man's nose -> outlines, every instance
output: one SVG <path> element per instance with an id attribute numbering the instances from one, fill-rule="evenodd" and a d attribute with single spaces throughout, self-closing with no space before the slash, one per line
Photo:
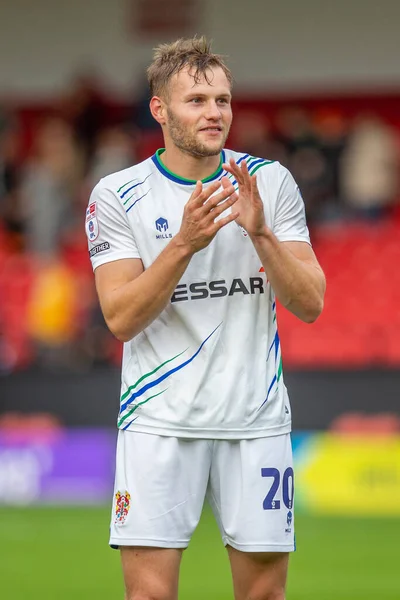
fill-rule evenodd
<path id="1" fill-rule="evenodd" d="M 221 116 L 221 114 L 218 106 L 216 102 L 212 101 L 207 104 L 206 118 L 211 119 L 219 120 Z"/>

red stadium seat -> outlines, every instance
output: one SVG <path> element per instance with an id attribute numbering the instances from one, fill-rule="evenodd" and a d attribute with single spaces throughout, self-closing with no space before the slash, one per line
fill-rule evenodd
<path id="1" fill-rule="evenodd" d="M 393 365 L 400 365 L 400 300 L 400 223 L 390 223 L 382 225 L 355 224 L 346 226 L 322 227 L 315 233 L 314 248 L 327 277 L 327 288 L 324 311 L 316 323 L 310 326 L 304 324 L 284 310 L 279 310 L 279 323 L 285 363 L 295 366 L 311 365 L 315 367 L 327 365 L 350 366 L 388 362 Z"/>

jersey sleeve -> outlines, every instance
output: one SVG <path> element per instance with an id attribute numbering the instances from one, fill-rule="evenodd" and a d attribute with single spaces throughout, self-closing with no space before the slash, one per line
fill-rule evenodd
<path id="1" fill-rule="evenodd" d="M 306 223 L 305 208 L 303 199 L 298 186 L 290 172 L 280 164 L 280 182 L 277 196 L 273 232 L 280 241 L 303 241 L 310 244 L 310 240 L 308 228 Z"/>
<path id="2" fill-rule="evenodd" d="M 117 260 L 132 258 L 140 258 L 139 253 L 129 221 L 121 203 L 111 190 L 107 188 L 101 180 L 92 191 L 86 213 L 85 229 L 88 242 L 89 256 L 94 270 L 100 265 Z"/>

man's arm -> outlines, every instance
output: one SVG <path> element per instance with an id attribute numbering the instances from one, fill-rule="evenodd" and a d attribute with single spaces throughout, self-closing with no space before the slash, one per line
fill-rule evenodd
<path id="1" fill-rule="evenodd" d="M 251 236 L 252 241 L 264 268 L 268 279 L 280 303 L 305 323 L 313 323 L 322 312 L 326 285 L 325 276 L 310 245 L 305 242 L 280 242 L 266 226 L 264 232 L 256 236 Z"/>
<path id="2" fill-rule="evenodd" d="M 280 241 L 267 226 L 265 220 L 263 203 L 258 190 L 256 175 L 249 176 L 246 161 L 242 161 L 240 167 L 232 160 L 223 167 L 235 176 L 239 187 L 239 198 L 237 206 L 241 216 L 236 220 L 248 233 L 251 239 L 278 300 L 290 311 L 302 320 L 308 323 L 314 322 L 322 311 L 326 284 L 325 277 L 321 268 L 310 245 L 305 241 L 285 241 Z M 302 229 L 306 229 L 303 206 L 291 206 L 291 201 L 296 197 L 293 191 L 294 181 L 290 176 L 289 189 L 285 191 L 285 185 L 281 191 L 283 198 L 281 214 L 278 219 L 280 235 L 284 232 L 285 237 L 294 235 L 297 225 L 293 231 L 293 221 L 303 223 Z M 309 236 L 301 235 L 305 240 Z"/>
<path id="3" fill-rule="evenodd" d="M 170 242 L 148 269 L 144 270 L 141 259 L 129 259 L 117 260 L 100 265 L 95 271 L 96 287 L 104 317 L 111 332 L 120 340 L 125 342 L 131 339 L 151 323 L 166 307 L 176 286 L 186 269 L 194 253 L 207 246 L 223 226 L 237 218 L 238 212 L 233 212 L 215 222 L 215 219 L 236 202 L 237 197 L 232 186 L 225 177 L 222 181 L 222 191 L 212 196 L 221 185 L 220 181 L 211 184 L 203 190 L 200 181 L 185 207 L 180 231 Z"/>
<path id="4" fill-rule="evenodd" d="M 189 264 L 192 255 L 187 246 L 179 241 L 176 235 L 151 266 L 145 271 L 141 259 L 125 259 L 107 263 L 100 266 L 95 270 L 95 281 L 102 311 L 106 322 L 111 332 L 122 342 L 130 340 L 147 326 L 160 314 L 167 304 L 178 282 Z"/>

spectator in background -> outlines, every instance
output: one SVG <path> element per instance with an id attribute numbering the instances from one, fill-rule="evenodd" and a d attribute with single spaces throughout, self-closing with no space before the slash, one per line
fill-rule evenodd
<path id="1" fill-rule="evenodd" d="M 32 275 L 28 296 L 23 304 L 25 327 L 35 348 L 37 363 L 45 365 L 60 365 L 68 362 L 68 355 L 75 330 L 74 325 L 74 315 L 76 311 L 76 293 L 73 273 L 61 262 L 60 253 L 64 233 L 73 217 L 73 205 L 82 175 L 82 160 L 72 129 L 66 122 L 59 118 L 51 117 L 40 122 L 35 133 L 34 144 L 31 157 L 21 175 L 21 197 L 22 217 L 26 234 L 25 247 Z"/>
<path id="2" fill-rule="evenodd" d="M 75 194 L 82 175 L 82 160 L 71 127 L 60 118 L 49 118 L 40 124 L 36 134 L 33 155 L 23 175 L 22 187 L 23 195 L 24 217 L 26 226 L 28 250 L 33 253 L 45 257 L 51 257 L 57 255 L 63 233 L 72 217 L 72 207 Z"/>
<path id="3" fill-rule="evenodd" d="M 134 137 L 132 140 L 132 132 L 126 132 L 123 127 L 113 126 L 102 130 L 98 136 L 88 174 L 89 186 L 91 190 L 101 178 L 109 174 L 126 168 L 136 162 Z"/>
<path id="4" fill-rule="evenodd" d="M 20 167 L 19 163 L 20 143 L 20 131 L 19 124 L 15 116 L 6 110 L 0 108 L 0 219 L 2 219 L 11 246 L 18 248 L 22 246 L 22 225 L 20 201 Z"/>
<path id="5" fill-rule="evenodd" d="M 73 345 L 77 330 L 77 317 L 79 296 L 75 277 L 72 271 L 60 261 L 50 260 L 45 263 L 42 263 L 36 271 L 27 309 L 27 327 L 36 349 L 36 362 L 37 366 L 54 367 L 64 366 L 69 367 L 74 366 Z"/>
<path id="6" fill-rule="evenodd" d="M 6 110 L 0 107 L 0 198 L 3 199 L 8 193 L 13 192 L 17 185 L 18 175 L 17 177 L 18 139 L 18 126 L 16 118 Z"/>
<path id="7" fill-rule="evenodd" d="M 328 164 L 322 151 L 320 142 L 314 129 L 309 113 L 297 105 L 293 107 L 286 107 L 279 112 L 277 119 L 280 139 L 286 150 L 288 157 L 288 167 L 297 182 L 304 200 L 308 221 L 310 225 L 320 218 L 322 207 L 326 202 L 330 195 Z"/>
<path id="8" fill-rule="evenodd" d="M 133 126 L 141 130 L 144 134 L 149 133 L 151 134 L 155 132 L 159 134 L 159 127 L 152 117 L 149 108 L 149 102 L 151 97 L 148 83 L 146 79 L 137 80 L 132 96 L 137 98 L 131 110 L 131 118 Z"/>
<path id="9" fill-rule="evenodd" d="M 82 149 L 86 168 L 90 162 L 94 152 L 96 140 L 99 132 L 106 122 L 106 118 L 108 113 L 107 106 L 100 83 L 92 71 L 88 69 L 77 74 L 73 81 L 69 91 L 62 101 L 61 106 L 61 115 L 71 126 L 75 136 Z"/>
<path id="10" fill-rule="evenodd" d="M 231 134 L 234 139 L 234 145 L 243 149 L 243 151 L 253 156 L 259 156 L 271 160 L 276 160 L 285 165 L 287 164 L 287 154 L 284 146 L 273 134 L 271 130 L 271 126 L 267 118 L 263 113 L 252 110 L 245 110 L 237 113 L 234 120 Z"/>
<path id="11" fill-rule="evenodd" d="M 305 148 L 319 148 L 318 140 L 314 130 L 312 121 L 308 112 L 301 107 L 296 106 L 286 106 L 279 110 L 276 119 L 278 131 L 278 137 L 285 148 L 289 158 L 298 151 Z"/>
<path id="12" fill-rule="evenodd" d="M 350 134 L 348 145 L 343 154 L 341 168 L 344 196 L 350 211 L 356 216 L 375 218 L 385 215 L 388 209 L 393 203 L 399 191 L 399 147 L 398 140 L 393 130 L 376 115 L 364 115 L 357 119 Z"/>
<path id="13" fill-rule="evenodd" d="M 314 124 L 316 133 L 319 143 L 320 150 L 324 158 L 326 171 L 325 173 L 327 192 L 327 197 L 326 202 L 321 208 L 321 212 L 320 216 L 323 218 L 331 218 L 343 215 L 343 208 L 341 204 L 342 192 L 340 176 L 340 166 L 343 153 L 347 143 L 348 126 L 342 114 L 336 110 L 324 109 L 318 111 L 314 118 Z"/>

